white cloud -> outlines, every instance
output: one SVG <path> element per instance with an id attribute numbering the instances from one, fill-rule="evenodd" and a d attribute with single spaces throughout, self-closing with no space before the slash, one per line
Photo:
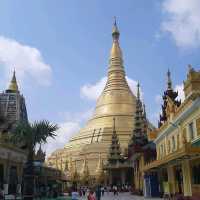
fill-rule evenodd
<path id="1" fill-rule="evenodd" d="M 150 120 L 153 124 L 157 126 L 157 122 L 158 122 L 161 110 L 161 106 L 163 101 L 162 99 L 162 95 L 158 94 L 155 96 L 155 101 L 156 105 L 154 110 L 152 110 L 152 112 L 150 114 Z"/>
<path id="2" fill-rule="evenodd" d="M 60 117 L 61 117 L 66 121 L 73 121 L 78 123 L 83 122 L 89 119 L 92 115 L 94 109 L 92 108 L 85 111 L 81 112 L 70 113 L 72 112 L 61 112 L 59 113 Z"/>
<path id="3" fill-rule="evenodd" d="M 126 76 L 126 79 L 131 90 L 136 97 L 137 95 L 137 87 L 138 81 L 136 81 Z M 140 87 L 140 91 L 141 99 L 143 99 L 143 92 L 141 88 L 143 87 L 141 85 Z"/>
<path id="4" fill-rule="evenodd" d="M 3 68 L 5 73 L 5 78 L 7 82 L 9 77 L 11 77 L 11 73 L 15 67 L 15 69 L 17 74 L 17 79 L 21 82 L 25 80 L 30 80 L 30 79 L 36 82 L 41 85 L 45 86 L 50 84 L 50 82 L 52 71 L 50 65 L 46 64 L 44 61 L 40 51 L 36 48 L 22 44 L 15 40 L 1 36 L 0 37 L 0 63 Z"/>
<path id="5" fill-rule="evenodd" d="M 98 96 L 99 97 L 105 86 L 106 85 L 107 77 L 104 77 L 100 79 L 100 80 L 93 84 L 86 84 L 81 87 L 80 91 L 81 97 L 91 100 L 97 100 Z M 135 94 L 136 96 L 137 92 L 137 81 L 134 80 L 128 77 L 126 77 L 128 84 L 134 95 Z M 141 90 L 141 97 L 143 97 L 143 93 Z"/>
<path id="6" fill-rule="evenodd" d="M 91 117 L 93 110 L 94 109 L 88 109 L 87 111 L 81 112 L 76 113 L 64 112 L 59 113 L 64 120 L 63 121 L 63 122 L 58 124 L 60 128 L 59 129 L 57 133 L 57 135 L 55 139 L 49 138 L 47 144 L 43 145 L 48 157 L 53 151 L 54 151 L 57 149 L 64 148 L 64 145 L 70 140 L 73 135 L 77 133 L 83 123 Z"/>
<path id="7" fill-rule="evenodd" d="M 156 104 L 161 105 L 162 101 L 162 96 L 160 95 L 156 95 L 155 99 L 156 103 Z"/>
<path id="8" fill-rule="evenodd" d="M 59 130 L 57 131 L 57 135 L 54 140 L 53 138 L 48 139 L 47 143 L 46 144 L 45 143 L 43 147 L 46 152 L 47 156 L 51 154 L 51 153 L 57 149 L 64 148 L 64 146 L 69 140 L 73 135 L 75 133 L 80 129 L 79 123 L 78 122 L 68 121 L 69 122 L 60 123 L 59 126 Z"/>
<path id="9" fill-rule="evenodd" d="M 187 48 L 192 47 L 196 47 L 200 46 L 200 14 L 199 9 L 200 11 L 200 0 L 164 0 L 162 7 L 165 15 L 161 27 L 164 32 L 166 32 L 170 33 L 175 42 L 178 47 L 182 47 Z"/>
<path id="10" fill-rule="evenodd" d="M 180 102 L 183 102 L 185 98 L 185 96 L 183 88 L 183 84 L 179 85 L 176 85 L 174 90 L 177 91 L 178 91 L 178 99 L 182 101 Z"/>
<path id="11" fill-rule="evenodd" d="M 94 84 L 86 84 L 81 87 L 80 91 L 81 97 L 91 100 L 95 100 L 99 97 L 105 86 L 107 79 L 107 77 L 104 77 L 99 80 L 99 81 Z"/>

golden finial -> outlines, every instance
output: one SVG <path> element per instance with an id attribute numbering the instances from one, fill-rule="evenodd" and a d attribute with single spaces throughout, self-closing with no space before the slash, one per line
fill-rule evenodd
<path id="1" fill-rule="evenodd" d="M 112 35 L 114 40 L 118 40 L 119 38 L 119 36 L 120 34 L 117 26 L 116 17 L 114 17 L 114 22 L 112 31 Z"/>
<path id="2" fill-rule="evenodd" d="M 119 44 L 119 36 L 120 34 L 117 26 L 116 17 L 114 19 L 113 29 L 112 30 L 113 44 L 111 49 L 110 58 L 117 58 L 121 60 L 122 63 L 122 54 Z"/>
<path id="3" fill-rule="evenodd" d="M 16 79 L 15 70 L 16 69 L 14 69 L 12 78 L 10 83 L 8 89 L 9 90 L 13 92 L 18 92 L 18 87 Z"/>

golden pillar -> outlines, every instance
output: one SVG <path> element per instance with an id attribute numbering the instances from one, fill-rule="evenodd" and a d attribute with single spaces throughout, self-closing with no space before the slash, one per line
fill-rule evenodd
<path id="1" fill-rule="evenodd" d="M 175 177 L 173 165 L 172 167 L 171 165 L 167 167 L 168 179 L 168 180 L 170 187 L 170 193 L 175 194 L 176 192 L 176 190 Z"/>
<path id="2" fill-rule="evenodd" d="M 183 182 L 184 196 L 192 196 L 192 192 L 191 181 L 191 176 L 190 167 L 189 160 L 184 160 L 182 163 L 182 170 L 183 178 Z"/>

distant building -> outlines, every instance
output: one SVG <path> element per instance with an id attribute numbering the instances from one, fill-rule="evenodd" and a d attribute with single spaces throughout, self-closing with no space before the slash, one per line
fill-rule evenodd
<path id="1" fill-rule="evenodd" d="M 5 194 L 16 194 L 21 192 L 21 188 L 23 172 L 23 167 L 26 160 L 26 152 L 18 147 L 10 143 L 8 139 L 8 135 L 10 130 L 17 122 L 22 121 L 28 121 L 27 113 L 26 109 L 25 100 L 23 96 L 19 92 L 15 74 L 14 71 L 12 79 L 8 88 L 5 92 L 0 93 L 0 187 L 3 187 Z"/>
<path id="2" fill-rule="evenodd" d="M 48 196 L 49 195 L 50 197 L 50 191 L 56 190 L 57 191 L 60 193 L 64 191 L 67 185 L 67 179 L 65 174 L 60 170 L 46 165 L 45 162 L 45 158 L 46 154 L 45 153 L 40 146 L 38 150 L 35 154 L 34 159 L 34 167 L 35 187 L 35 195 L 39 194 L 41 190 L 42 191 L 45 193 L 40 195 Z M 49 194 L 47 194 L 47 192 L 48 190 Z"/>
<path id="3" fill-rule="evenodd" d="M 14 71 L 12 79 L 9 85 L 8 89 L 3 92 L 0 93 L 0 117 L 1 119 L 0 130 L 7 129 L 14 124 L 19 121 L 28 121 L 28 119 L 25 101 L 24 97 L 20 93 L 17 82 L 16 78 L 15 71 Z"/>

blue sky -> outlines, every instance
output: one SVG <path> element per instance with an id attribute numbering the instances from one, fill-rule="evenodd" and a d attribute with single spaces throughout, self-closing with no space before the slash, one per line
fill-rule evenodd
<path id="1" fill-rule="evenodd" d="M 128 0 L 124 1 L 120 0 L 83 0 L 61 0 L 57 1 L 41 0 L 30 1 L 22 0 L 1 0 L 0 5 L 0 89 L 4 91 L 15 67 L 21 92 L 25 97 L 30 121 L 46 119 L 59 124 L 61 128 L 56 142 L 51 141 L 47 148 L 48 153 L 54 149 L 63 145 L 84 123 L 90 115 L 96 99 L 104 84 L 107 71 L 109 53 L 112 41 L 111 34 L 113 16 L 117 17 L 118 26 L 121 32 L 120 43 L 123 53 L 126 73 L 134 87 L 135 81 L 140 81 L 142 88 L 143 96 L 147 109 L 149 118 L 155 123 L 160 107 L 160 96 L 165 88 L 166 72 L 169 68 L 172 73 L 173 86 L 181 91 L 181 86 L 186 77 L 187 65 L 192 64 L 197 70 L 200 62 L 199 52 L 200 42 L 200 0 Z"/>

